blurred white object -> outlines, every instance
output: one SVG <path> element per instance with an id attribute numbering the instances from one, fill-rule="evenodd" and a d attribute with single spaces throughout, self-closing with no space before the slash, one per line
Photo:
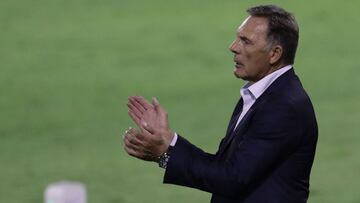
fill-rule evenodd
<path id="1" fill-rule="evenodd" d="M 82 183 L 78 182 L 65 181 L 61 181 L 59 182 L 53 183 L 49 185 L 48 186 L 45 191 L 44 195 L 45 203 L 86 203 L 87 200 L 86 195 L 86 189 L 84 185 Z"/>

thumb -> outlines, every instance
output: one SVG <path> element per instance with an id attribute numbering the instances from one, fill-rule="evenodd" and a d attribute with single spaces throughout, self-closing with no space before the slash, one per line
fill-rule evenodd
<path id="1" fill-rule="evenodd" d="M 156 97 L 153 97 L 152 99 L 152 103 L 157 113 L 158 112 L 162 109 L 161 108 L 160 104 Z"/>
<path id="2" fill-rule="evenodd" d="M 167 118 L 167 114 L 166 110 L 162 107 L 157 99 L 158 98 L 153 97 L 152 100 L 152 104 L 153 104 L 156 111 L 158 115 L 162 118 L 168 119 Z"/>

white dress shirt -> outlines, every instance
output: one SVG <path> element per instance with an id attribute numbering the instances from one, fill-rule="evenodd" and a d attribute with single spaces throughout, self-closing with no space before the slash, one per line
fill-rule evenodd
<path id="1" fill-rule="evenodd" d="M 246 114 L 251 107 L 255 102 L 275 80 L 283 74 L 292 68 L 292 65 L 288 65 L 284 67 L 277 70 L 266 76 L 260 80 L 255 83 L 247 82 L 240 90 L 240 94 L 243 99 L 243 107 L 242 112 L 239 117 L 236 124 L 234 131 L 242 119 Z M 175 134 L 170 145 L 171 146 L 175 146 L 178 136 L 176 132 Z"/>
<path id="2" fill-rule="evenodd" d="M 251 107 L 255 102 L 275 80 L 283 74 L 292 68 L 292 65 L 288 65 L 275 71 L 258 81 L 254 83 L 247 82 L 240 90 L 240 94 L 243 99 L 243 105 L 242 112 L 239 117 L 236 124 L 234 131 L 242 119 L 246 114 Z"/>

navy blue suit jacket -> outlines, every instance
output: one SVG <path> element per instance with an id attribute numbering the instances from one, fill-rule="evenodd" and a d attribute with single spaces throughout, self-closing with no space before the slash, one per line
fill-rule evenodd
<path id="1" fill-rule="evenodd" d="M 203 151 L 180 136 L 176 144 L 171 150 L 171 157 L 168 163 L 163 182 L 196 188 L 212 193 L 211 203 L 306 203 L 309 193 L 309 178 L 316 147 L 318 133 L 317 124 L 312 104 L 292 68 L 273 82 L 269 87 L 256 101 L 233 132 L 233 128 L 242 109 L 242 99 L 238 102 L 230 121 L 226 135 L 222 141 L 216 154 L 210 154 Z"/>

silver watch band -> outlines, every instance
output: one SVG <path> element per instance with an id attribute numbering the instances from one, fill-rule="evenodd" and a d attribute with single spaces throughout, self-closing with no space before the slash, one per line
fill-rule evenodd
<path id="1" fill-rule="evenodd" d="M 171 156 L 170 155 L 172 147 L 170 146 L 169 145 L 168 151 L 163 154 L 159 157 L 159 163 L 158 161 L 159 167 L 166 169 L 167 168 L 167 164 L 170 159 Z"/>

